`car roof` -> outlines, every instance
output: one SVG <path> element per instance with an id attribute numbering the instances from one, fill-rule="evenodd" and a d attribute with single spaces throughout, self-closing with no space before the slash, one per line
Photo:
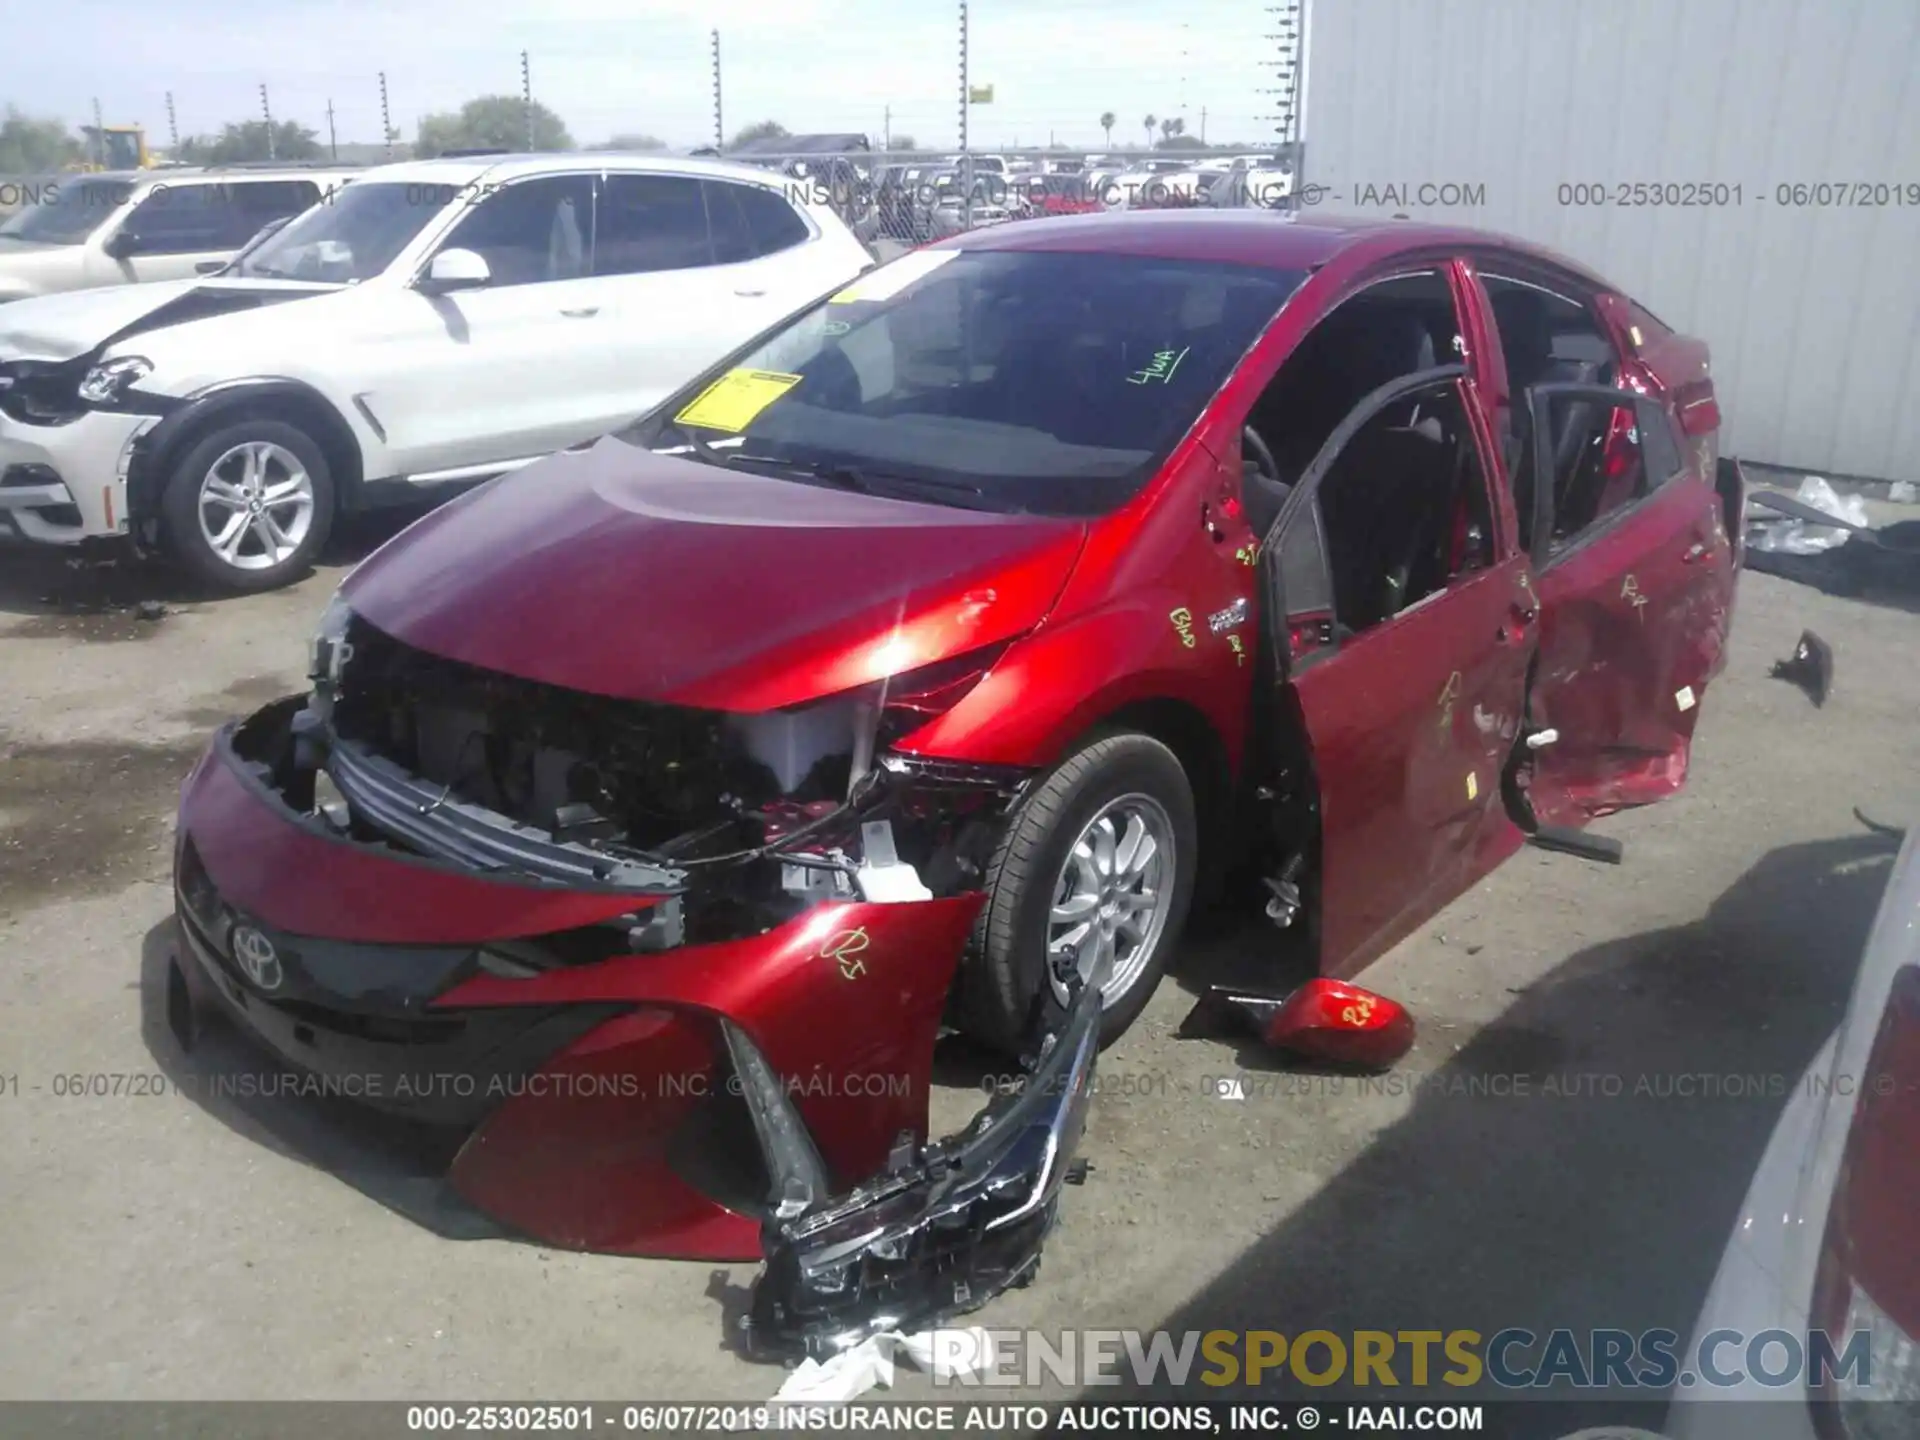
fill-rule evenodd
<path id="1" fill-rule="evenodd" d="M 611 173 L 666 173 L 745 181 L 765 186 L 782 184 L 780 172 L 766 167 L 691 156 L 596 151 L 447 157 L 401 162 L 365 171 L 361 177 L 365 182 L 396 183 L 459 187 L 482 181 L 497 185 L 522 177 L 565 171 L 597 171 Z"/>
<path id="2" fill-rule="evenodd" d="M 938 247 L 990 251 L 1043 251 L 1135 255 L 1145 258 L 1205 260 L 1291 270 L 1315 270 L 1350 248 L 1363 245 L 1379 255 L 1439 249 L 1463 252 L 1498 250 L 1548 263 L 1600 287 L 1608 283 L 1579 262 L 1517 238 L 1491 231 L 1364 216 L 1312 215 L 1254 209 L 1178 210 L 1119 210 L 1081 216 L 1030 220 L 1016 226 L 987 230 L 938 242 Z"/>
<path id="3" fill-rule="evenodd" d="M 128 185 L 146 182 L 173 184 L 188 180 L 212 179 L 227 180 L 274 180 L 348 174 L 358 176 L 366 167 L 350 164 L 313 164 L 292 163 L 284 165 L 250 164 L 227 166 L 163 165 L 144 169 L 65 173 L 58 178 L 74 182 L 100 181 Z"/>

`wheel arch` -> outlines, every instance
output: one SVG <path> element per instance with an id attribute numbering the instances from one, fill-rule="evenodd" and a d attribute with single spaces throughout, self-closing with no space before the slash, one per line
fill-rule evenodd
<path id="1" fill-rule="evenodd" d="M 1195 703 L 1169 694 L 1129 699 L 1106 711 L 1060 749 L 1063 756 L 1074 753 L 1103 736 L 1126 731 L 1148 735 L 1171 750 L 1185 772 L 1193 792 L 1198 840 L 1197 875 L 1204 896 L 1206 877 L 1223 876 L 1222 854 L 1233 851 L 1232 832 L 1237 818 L 1236 777 L 1227 742 L 1204 711 Z"/>
<path id="2" fill-rule="evenodd" d="M 215 427 L 250 418 L 270 419 L 298 426 L 320 447 L 334 482 L 337 508 L 348 508 L 364 477 L 364 461 L 359 441 L 348 421 L 322 393 L 306 382 L 282 377 L 260 377 L 224 383 L 201 394 L 172 412 L 135 444 L 127 479 L 127 509 L 137 537 L 150 544 L 156 539 L 161 499 L 173 466 Z"/>

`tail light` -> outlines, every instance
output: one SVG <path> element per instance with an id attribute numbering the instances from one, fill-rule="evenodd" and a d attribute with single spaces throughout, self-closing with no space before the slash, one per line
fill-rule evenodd
<path id="1" fill-rule="evenodd" d="M 1920 1194 L 1920 966 L 1908 965 L 1896 973 L 1865 1072 L 1860 1076 L 1855 1111 L 1834 1193 L 1814 1290 L 1814 1317 L 1839 1348 L 1857 1330 L 1870 1334 L 1870 1357 L 1865 1396 L 1840 1392 L 1828 1376 L 1813 1392 L 1824 1404 L 1815 1412 L 1819 1428 L 1829 1440 L 1880 1440 L 1910 1434 L 1911 1409 L 1884 1401 L 1920 1402 L 1920 1239 L 1913 1222 L 1915 1194 Z"/>

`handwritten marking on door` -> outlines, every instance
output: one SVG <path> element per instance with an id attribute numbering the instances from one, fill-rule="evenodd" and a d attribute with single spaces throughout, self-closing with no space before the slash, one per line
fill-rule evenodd
<path id="1" fill-rule="evenodd" d="M 1645 610 L 1649 599 L 1639 589 L 1636 575 L 1629 574 L 1624 577 L 1620 596 L 1632 604 L 1640 621 L 1644 624 Z"/>
<path id="2" fill-rule="evenodd" d="M 1461 695 L 1463 688 L 1463 676 L 1457 669 L 1449 677 L 1439 697 L 1440 715 L 1439 723 L 1441 729 L 1446 730 L 1451 728 L 1455 703 Z"/>

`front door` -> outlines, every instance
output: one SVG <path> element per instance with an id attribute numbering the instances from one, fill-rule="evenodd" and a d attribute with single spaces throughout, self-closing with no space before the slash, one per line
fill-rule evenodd
<path id="1" fill-rule="evenodd" d="M 587 173 L 517 180 L 485 195 L 436 248 L 471 250 L 486 261 L 492 278 L 484 287 L 434 296 L 409 288 L 388 304 L 364 310 L 365 330 L 353 336 L 353 373 L 367 376 L 361 398 L 386 432 L 392 471 L 413 477 L 514 462 L 546 454 L 597 433 L 613 317 L 608 310 L 605 284 L 590 273 L 595 178 Z"/>
<path id="2" fill-rule="evenodd" d="M 1491 443 L 1464 368 L 1451 365 L 1405 377 L 1374 392 L 1338 428 L 1290 494 L 1262 550 L 1276 666 L 1305 726 L 1320 801 L 1320 965 L 1325 974 L 1349 975 L 1377 957 L 1470 882 L 1484 848 L 1512 835 L 1500 795 L 1503 770 L 1518 736 L 1537 616 L 1525 555 L 1498 535 L 1488 481 Z"/>
<path id="3" fill-rule="evenodd" d="M 1717 670 L 1728 621 L 1733 557 L 1720 499 L 1703 467 L 1686 463 L 1674 420 L 1659 398 L 1618 388 L 1547 384 L 1526 392 L 1534 476 L 1551 476 L 1551 485 L 1534 485 L 1533 546 L 1542 612 L 1540 656 L 1528 706 L 1535 743 L 1524 779 L 1533 819 L 1544 825 L 1577 826 L 1594 817 L 1670 796 L 1683 784 L 1704 686 Z"/>

